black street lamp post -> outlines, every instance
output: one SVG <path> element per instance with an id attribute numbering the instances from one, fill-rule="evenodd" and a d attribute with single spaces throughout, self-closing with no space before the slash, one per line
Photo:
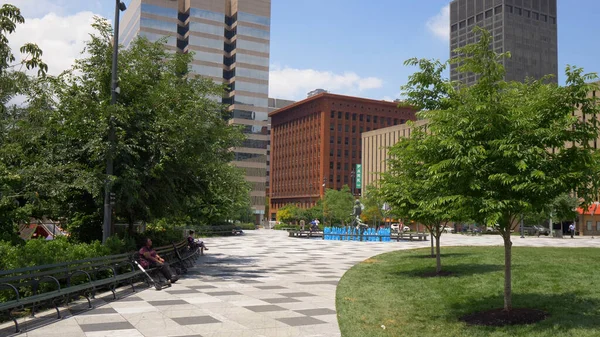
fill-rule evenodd
<path id="1" fill-rule="evenodd" d="M 356 186 L 355 179 L 355 173 L 354 168 L 351 172 L 351 188 L 352 194 L 354 197 L 355 193 L 355 184 Z"/>
<path id="2" fill-rule="evenodd" d="M 114 121 L 112 114 L 109 120 L 108 142 L 109 146 L 106 163 L 106 178 L 105 185 L 104 208 L 103 234 L 102 237 L 104 243 L 110 236 L 112 218 L 112 205 L 111 200 L 113 195 L 111 191 L 112 184 L 111 177 L 113 174 L 113 163 L 115 136 Z M 126 10 L 126 6 L 125 3 L 119 0 L 115 0 L 115 15 L 113 43 L 112 68 L 111 91 L 111 106 L 116 105 L 117 95 L 119 93 L 117 72 L 118 58 L 120 11 Z"/>

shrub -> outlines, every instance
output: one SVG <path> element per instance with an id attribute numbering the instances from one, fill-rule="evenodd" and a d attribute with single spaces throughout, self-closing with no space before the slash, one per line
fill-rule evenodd
<path id="1" fill-rule="evenodd" d="M 0 260 L 0 266 L 2 270 L 7 270 L 39 265 L 52 264 L 69 261 L 89 258 L 111 254 L 109 248 L 96 241 L 90 244 L 83 243 L 77 244 L 73 244 L 63 237 L 58 237 L 53 240 L 36 239 L 30 240 L 21 245 L 13 245 L 7 242 L 0 242 L 0 253 L 2 257 Z"/>
<path id="2" fill-rule="evenodd" d="M 235 225 L 235 227 L 236 227 L 243 230 L 254 230 L 256 229 L 256 225 L 253 223 L 240 223 Z"/>
<path id="3" fill-rule="evenodd" d="M 273 229 L 280 230 L 284 228 L 291 228 L 297 230 L 301 229 L 300 228 L 300 226 L 298 225 L 282 223 L 281 223 L 274 225 Z M 309 228 L 305 226 L 305 229 Z"/>

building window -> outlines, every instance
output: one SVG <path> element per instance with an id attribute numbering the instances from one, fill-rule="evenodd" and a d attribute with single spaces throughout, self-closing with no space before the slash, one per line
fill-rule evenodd
<path id="1" fill-rule="evenodd" d="M 333 157 L 334 155 L 334 150 L 332 149 L 330 149 L 330 156 Z"/>
<path id="2" fill-rule="evenodd" d="M 513 13 L 513 7 L 510 5 L 506 5 L 506 11 L 509 13 Z"/>
<path id="3" fill-rule="evenodd" d="M 352 151 L 352 158 L 356 158 L 356 151 Z"/>
<path id="4" fill-rule="evenodd" d="M 352 145 L 356 145 L 356 138 L 353 138 L 352 141 Z"/>
<path id="5" fill-rule="evenodd" d="M 467 25 L 470 26 L 474 24 L 475 22 L 475 17 L 472 17 L 467 20 Z"/>
<path id="6" fill-rule="evenodd" d="M 477 14 L 476 17 L 476 22 L 479 22 L 483 20 L 483 13 L 479 13 L 481 14 Z"/>
<path id="7" fill-rule="evenodd" d="M 347 159 L 349 153 L 348 150 L 344 150 L 344 155 Z"/>
<path id="8" fill-rule="evenodd" d="M 338 124 L 338 132 L 342 132 L 342 124 Z"/>
<path id="9" fill-rule="evenodd" d="M 341 144 L 341 137 L 338 136 L 337 139 L 337 144 Z"/>
<path id="10" fill-rule="evenodd" d="M 367 132 L 372 130 L 371 129 L 370 127 L 367 127 Z"/>
<path id="11" fill-rule="evenodd" d="M 341 168 L 341 163 L 339 162 L 337 162 L 336 166 L 337 170 L 340 170 Z"/>
<path id="12" fill-rule="evenodd" d="M 348 177 L 346 174 L 344 177 L 344 182 L 346 185 L 349 181 Z"/>
<path id="13" fill-rule="evenodd" d="M 335 111 L 331 111 L 330 119 L 331 118 L 335 118 Z"/>
<path id="14" fill-rule="evenodd" d="M 334 131 L 335 129 L 335 127 L 333 123 L 331 124 L 330 125 L 330 131 Z"/>
<path id="15" fill-rule="evenodd" d="M 533 12 L 533 17 L 535 20 L 539 20 L 539 13 L 535 12 Z"/>
<path id="16" fill-rule="evenodd" d="M 485 13 L 485 18 L 491 18 L 493 14 L 493 10 L 491 8 L 489 11 L 488 9 Z"/>
<path id="17" fill-rule="evenodd" d="M 359 128 L 359 132 L 362 133 L 363 133 L 364 130 L 362 126 Z"/>
<path id="18" fill-rule="evenodd" d="M 345 132 L 349 132 L 350 125 L 349 127 L 349 125 L 345 125 Z"/>
<path id="19" fill-rule="evenodd" d="M 366 117 L 366 122 L 370 123 L 371 122 L 371 118 L 370 117 L 372 116 L 368 115 Z"/>
<path id="20" fill-rule="evenodd" d="M 342 113 L 340 110 L 338 113 L 338 119 L 341 119 L 342 117 Z"/>
<path id="21" fill-rule="evenodd" d="M 349 143 L 349 138 L 347 137 L 345 137 L 345 145 L 348 145 Z"/>
<path id="22" fill-rule="evenodd" d="M 331 161 L 329 166 L 332 171 L 334 166 L 334 165 L 333 161 L 332 163 Z"/>
<path id="23" fill-rule="evenodd" d="M 548 22 L 547 15 L 541 14 L 541 21 L 546 22 Z"/>
<path id="24" fill-rule="evenodd" d="M 345 163 L 344 166 L 344 170 L 348 170 L 348 163 Z"/>
<path id="25" fill-rule="evenodd" d="M 356 126 L 352 126 L 352 133 L 356 133 Z"/>
<path id="26" fill-rule="evenodd" d="M 348 120 L 349 120 L 349 112 L 346 112 L 345 115 L 345 119 Z"/>
<path id="27" fill-rule="evenodd" d="M 498 7 L 497 5 L 494 9 L 494 14 L 498 14 L 502 13 L 502 7 L 500 4 Z"/>
<path id="28" fill-rule="evenodd" d="M 522 16 L 522 9 L 518 7 L 515 7 L 514 9 L 516 14 L 520 16 L 521 14 Z"/>
<path id="29" fill-rule="evenodd" d="M 379 117 L 375 116 L 373 118 L 373 123 L 378 123 L 378 118 Z"/>
<path id="30" fill-rule="evenodd" d="M 528 18 L 532 17 L 531 16 L 531 11 L 529 10 L 524 10 L 524 16 Z"/>
<path id="31" fill-rule="evenodd" d="M 460 21 L 459 24 L 459 29 L 465 28 L 466 26 L 466 21 L 464 20 L 462 21 Z"/>
<path id="32" fill-rule="evenodd" d="M 356 121 L 356 115 L 354 112 L 352 115 L 352 120 L 355 121 Z"/>
<path id="33" fill-rule="evenodd" d="M 394 125 L 398 125 L 398 119 L 394 119 L 393 123 L 394 121 Z"/>
<path id="34" fill-rule="evenodd" d="M 455 32 L 459 29 L 458 28 L 457 24 L 455 24 L 451 26 L 451 32 Z"/>
<path id="35" fill-rule="evenodd" d="M 341 149 L 338 149 L 337 152 L 337 157 L 341 157 Z"/>
<path id="36" fill-rule="evenodd" d="M 333 144 L 334 142 L 334 136 L 330 136 L 330 144 Z"/>
<path id="37" fill-rule="evenodd" d="M 587 230 L 590 231 L 592 230 L 592 221 L 586 221 Z"/>
<path id="38" fill-rule="evenodd" d="M 596 224 L 596 231 L 600 231 L 600 221 L 597 221 Z"/>

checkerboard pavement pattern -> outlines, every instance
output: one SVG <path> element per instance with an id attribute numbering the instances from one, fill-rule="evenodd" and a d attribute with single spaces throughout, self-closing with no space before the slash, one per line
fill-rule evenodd
<path id="1" fill-rule="evenodd" d="M 315 336 L 327 337 L 340 336 L 335 309 L 335 290 L 339 279 L 350 267 L 372 256 L 395 250 L 428 247 L 430 242 L 346 242 L 311 239 L 289 238 L 285 232 L 269 230 L 248 231 L 242 236 L 206 239 L 206 243 L 210 250 L 198 260 L 196 266 L 171 287 L 160 291 L 144 288 L 133 294 L 128 287 L 122 287 L 117 300 L 112 300 L 112 295 L 106 294 L 94 300 L 94 309 L 88 311 L 86 303 L 73 303 L 61 310 L 64 319 L 56 320 L 54 310 L 39 315 L 34 319 L 20 319 L 24 332 L 18 336 L 68 337 L 135 336 L 190 336 L 219 337 L 224 336 L 247 337 L 270 336 L 278 337 Z M 571 239 L 531 238 L 521 239 L 516 236 L 513 240 L 514 246 L 533 246 L 600 247 L 600 239 L 582 238 Z M 468 236 L 455 234 L 441 236 L 444 246 L 469 245 L 502 245 L 502 240 L 498 235 Z M 0 336 L 9 336 L 14 332 L 12 322 L 0 324 Z"/>

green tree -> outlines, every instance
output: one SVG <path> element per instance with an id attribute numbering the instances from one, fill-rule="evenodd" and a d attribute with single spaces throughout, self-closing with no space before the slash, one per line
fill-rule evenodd
<path id="1" fill-rule="evenodd" d="M 442 153 L 437 150 L 440 146 L 440 138 L 435 134 L 428 134 L 425 126 L 417 127 L 413 126 L 413 130 L 409 138 L 402 139 L 390 149 L 389 170 L 383 175 L 382 186 L 381 190 L 387 201 L 391 204 L 394 214 L 399 217 L 416 221 L 424 225 L 435 240 L 435 256 L 432 248 L 432 253 L 436 258 L 436 273 L 440 273 L 442 269 L 440 253 L 440 238 L 449 222 L 460 220 L 466 213 L 465 208 L 469 205 L 468 197 L 454 194 L 454 185 L 456 181 L 448 175 L 438 174 L 439 169 L 444 157 Z M 411 77 L 409 84 L 416 78 Z"/>
<path id="2" fill-rule="evenodd" d="M 374 186 L 368 186 L 365 190 L 365 195 L 361 198 L 361 202 L 364 206 L 364 209 L 361 214 L 361 220 L 366 223 L 374 223 L 383 219 L 387 215 L 382 211 L 385 201 L 380 189 Z"/>
<path id="3" fill-rule="evenodd" d="M 450 186 L 445 197 L 468 200 L 472 206 L 469 218 L 480 223 L 499 224 L 498 229 L 504 241 L 505 257 L 504 310 L 512 310 L 511 251 L 512 245 L 510 231 L 516 226 L 521 215 L 532 210 L 540 210 L 557 196 L 575 189 L 578 196 L 589 202 L 592 197 L 589 187 L 593 172 L 597 172 L 597 159 L 588 141 L 598 138 L 597 125 L 588 122 L 599 112 L 596 99 L 586 95 L 594 86 L 585 82 L 595 79 L 596 75 L 584 75 L 580 68 L 566 67 L 567 85 L 561 88 L 554 84 L 545 84 L 545 79 L 520 83 L 508 83 L 503 80 L 504 70 L 500 60 L 510 55 L 494 53 L 489 47 L 492 40 L 488 31 L 476 28 L 475 32 L 481 35 L 480 42 L 456 49 L 460 57 L 450 61 L 458 65 L 459 73 L 473 73 L 479 78 L 471 87 L 442 80 L 439 69 L 422 71 L 415 78 L 418 83 L 411 85 L 412 91 L 407 92 L 408 102 L 422 108 L 432 107 L 421 115 L 429 120 L 428 129 L 437 139 L 435 147 L 439 157 L 434 166 L 435 180 L 444 181 L 454 179 L 454 184 Z M 587 118 L 579 119 L 573 116 L 577 106 Z M 568 147 L 566 142 L 573 142 L 579 146 Z M 451 89 L 452 85 L 458 87 L 454 93 Z"/>
<path id="4" fill-rule="evenodd" d="M 236 209 L 247 203 L 249 186 L 244 180 L 240 170 L 230 165 L 233 155 L 230 149 L 240 144 L 243 138 L 240 129 L 226 123 L 228 112 L 217 98 L 223 95 L 223 87 L 207 79 L 189 75 L 192 54 L 172 53 L 165 48 L 165 39 L 154 43 L 144 38 L 137 38 L 128 49 L 121 51 L 119 61 L 119 96 L 116 105 L 111 105 L 111 28 L 106 20 L 97 19 L 93 25 L 96 30 L 86 45 L 86 57 L 76 61 L 72 69 L 56 77 L 48 77 L 30 84 L 27 111 L 18 121 L 19 132 L 6 144 L 2 144 L 2 153 L 11 153 L 7 161 L 2 161 L 7 168 L 1 179 L 20 184 L 20 209 L 29 215 L 46 215 L 56 218 L 69 214 L 75 226 L 91 233 L 93 227 L 101 228 L 105 165 L 109 147 L 107 136 L 109 122 L 115 126 L 116 136 L 114 151 L 114 176 L 109 177 L 116 200 L 114 210 L 117 220 L 129 223 L 131 231 L 134 222 L 162 219 L 187 219 L 195 223 L 229 219 Z"/>
<path id="5" fill-rule="evenodd" d="M 340 222 L 343 227 L 350 219 L 352 214 L 355 199 L 350 190 L 349 185 L 344 185 L 341 190 L 329 189 L 326 190 L 324 200 L 325 213 L 326 217 L 331 223 Z"/>
<path id="6" fill-rule="evenodd" d="M 28 116 L 28 111 L 11 103 L 13 99 L 20 95 L 27 99 L 31 97 L 32 91 L 30 87 L 33 83 L 46 75 L 47 65 L 41 60 L 42 52 L 37 45 L 29 43 L 22 46 L 19 51 L 26 56 L 18 63 L 9 44 L 9 35 L 15 32 L 18 25 L 25 22 L 18 7 L 5 3 L 0 9 L 0 231 L 3 239 L 10 239 L 15 233 L 14 229 L 17 222 L 26 221 L 39 206 L 38 194 L 33 190 L 28 190 L 26 181 L 31 178 L 32 168 L 28 164 L 23 153 L 20 140 L 25 136 L 22 132 L 21 122 Z M 28 76 L 24 70 L 38 69 L 36 77 Z"/>
<path id="7" fill-rule="evenodd" d="M 298 217 L 298 207 L 294 204 L 288 204 L 281 208 L 277 211 L 277 220 L 281 222 L 288 223 L 294 222 L 297 221 Z"/>

